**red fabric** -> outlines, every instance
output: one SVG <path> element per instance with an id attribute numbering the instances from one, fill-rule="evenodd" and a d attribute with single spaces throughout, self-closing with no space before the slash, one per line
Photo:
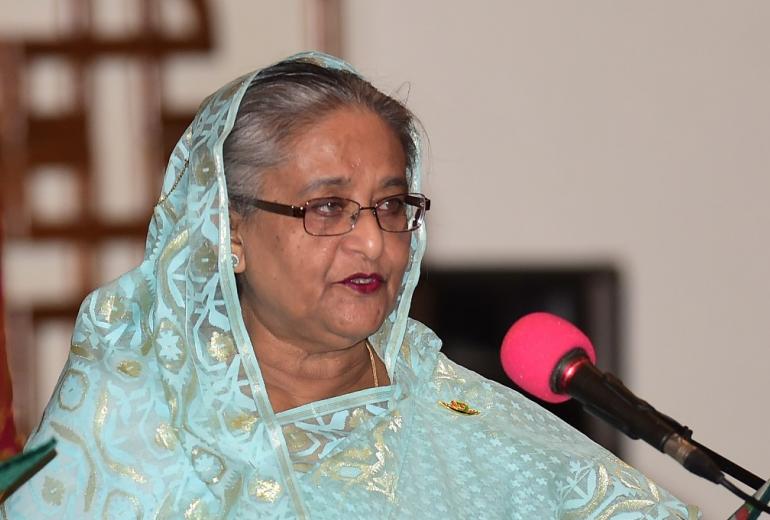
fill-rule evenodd
<path id="1" fill-rule="evenodd" d="M 2 265 L 0 264 L 0 460 L 4 459 L 20 451 L 20 447 L 16 433 L 12 409 L 12 388 L 6 352 L 4 312 L 2 282 Z M 2 257 L 2 236 L 0 235 L 0 263 Z"/>

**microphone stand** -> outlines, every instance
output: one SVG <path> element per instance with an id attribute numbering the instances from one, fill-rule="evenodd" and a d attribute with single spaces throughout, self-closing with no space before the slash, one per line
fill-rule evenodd
<path id="1" fill-rule="evenodd" d="M 672 418 L 655 410 L 660 417 L 675 429 L 678 433 L 707 454 L 721 469 L 724 472 L 755 490 L 759 490 L 765 483 L 763 479 L 737 464 L 698 442 L 692 438 L 693 432 L 689 427 L 682 425 Z"/>
<path id="2" fill-rule="evenodd" d="M 662 421 L 672 428 L 677 434 L 699 449 L 717 465 L 721 471 L 731 476 L 755 490 L 759 490 L 765 483 L 763 479 L 705 446 L 692 439 L 693 430 L 681 424 L 671 417 L 660 412 L 645 401 L 637 397 L 625 387 L 621 381 L 611 374 L 607 373 L 603 376 L 608 385 L 621 399 L 624 399 L 638 409 Z M 731 482 L 722 474 L 717 480 L 709 479 L 724 487 L 753 507 L 770 514 L 770 508 L 755 498 L 746 493 Z M 611 417 L 608 421 L 612 424 L 616 424 Z M 602 413 L 601 418 L 608 420 Z M 709 478 L 701 474 L 705 478 Z"/>
<path id="3" fill-rule="evenodd" d="M 639 410 L 656 417 L 670 426 L 679 435 L 704 452 L 724 472 L 755 490 L 759 489 L 765 484 L 765 480 L 698 442 L 692 439 L 693 431 L 688 427 L 681 424 L 671 417 L 660 412 L 647 402 L 637 397 L 626 388 L 621 381 L 611 374 L 605 374 L 605 379 L 616 393 Z"/>
<path id="4" fill-rule="evenodd" d="M 723 471 L 755 490 L 759 490 L 763 486 L 765 482 L 758 476 L 749 471 L 703 445 L 689 437 L 688 440 L 694 445 L 698 447 L 708 455 L 721 467 Z M 693 433 L 688 429 L 690 435 Z"/>

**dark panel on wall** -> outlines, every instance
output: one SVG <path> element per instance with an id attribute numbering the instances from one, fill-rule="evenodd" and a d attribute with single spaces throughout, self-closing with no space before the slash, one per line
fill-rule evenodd
<path id="1" fill-rule="evenodd" d="M 423 269 L 421 280 L 414 295 L 411 315 L 433 329 L 445 342 L 442 350 L 449 358 L 491 379 L 511 387 L 516 387 L 505 375 L 499 361 L 499 348 L 503 337 L 512 323 L 530 312 L 543 311 L 553 313 L 573 322 L 591 338 L 596 349 L 599 367 L 617 374 L 621 352 L 619 274 L 613 266 L 593 266 L 581 268 L 531 268 L 441 269 L 428 266 Z M 619 434 L 603 423 L 582 411 L 576 402 L 554 405 L 538 402 L 619 456 Z"/>

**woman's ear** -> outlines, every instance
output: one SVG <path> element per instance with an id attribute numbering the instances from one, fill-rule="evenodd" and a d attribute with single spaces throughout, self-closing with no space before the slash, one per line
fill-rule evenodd
<path id="1" fill-rule="evenodd" d="M 243 216 L 233 211 L 229 211 L 230 228 L 231 250 L 232 254 L 233 270 L 235 274 L 244 273 L 246 264 L 245 251 L 243 240 L 244 228 L 245 224 Z"/>

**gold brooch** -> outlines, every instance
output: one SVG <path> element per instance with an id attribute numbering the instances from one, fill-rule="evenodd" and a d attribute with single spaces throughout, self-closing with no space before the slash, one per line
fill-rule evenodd
<path id="1" fill-rule="evenodd" d="M 461 401 L 453 400 L 448 403 L 444 401 L 438 401 L 440 405 L 452 411 L 465 415 L 478 415 L 480 412 L 477 410 L 470 407 L 467 403 Z"/>

